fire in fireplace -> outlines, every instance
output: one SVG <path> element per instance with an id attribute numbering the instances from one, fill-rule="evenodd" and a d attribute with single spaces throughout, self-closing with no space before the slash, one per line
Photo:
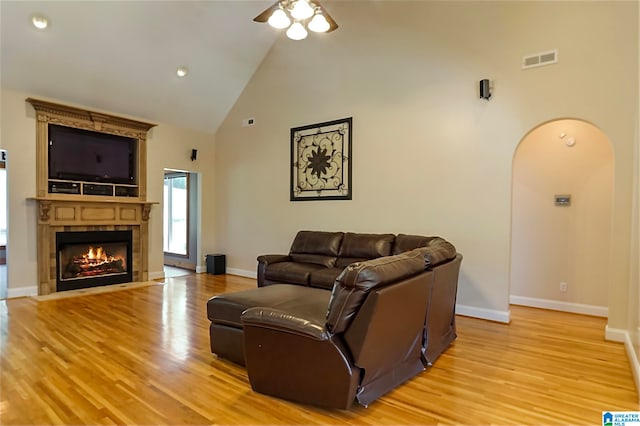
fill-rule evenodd
<path id="1" fill-rule="evenodd" d="M 82 244 L 76 245 L 67 245 L 62 249 L 60 254 L 61 264 L 61 280 L 74 279 L 82 279 L 88 277 L 102 276 L 113 274 L 126 274 L 126 244 L 110 243 L 103 246 L 94 247 Z M 86 247 L 88 249 L 80 248 L 81 254 L 76 254 L 78 247 Z"/>
<path id="2" fill-rule="evenodd" d="M 132 231 L 86 231 L 82 232 L 56 232 L 56 262 L 57 290 L 61 291 L 128 282 L 132 281 L 131 261 L 132 251 Z"/>

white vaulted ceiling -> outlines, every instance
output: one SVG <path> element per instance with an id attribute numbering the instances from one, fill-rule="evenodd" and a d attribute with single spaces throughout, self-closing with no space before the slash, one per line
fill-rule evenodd
<path id="1" fill-rule="evenodd" d="M 270 1 L 47 1 L 4 1 L 0 1 L 1 42 L 1 87 L 26 92 L 30 95 L 58 99 L 88 107 L 214 133 L 279 35 L 266 25 L 252 22 L 252 18 L 270 5 Z M 49 28 L 40 32 L 31 25 L 30 16 L 38 12 L 49 18 Z M 184 78 L 176 77 L 176 68 L 187 65 L 190 74 Z"/>

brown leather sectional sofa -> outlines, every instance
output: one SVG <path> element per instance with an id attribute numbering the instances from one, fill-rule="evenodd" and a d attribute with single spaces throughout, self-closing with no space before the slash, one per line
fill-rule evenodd
<path id="1" fill-rule="evenodd" d="M 365 406 L 425 369 L 456 339 L 455 320 L 455 303 L 459 270 L 462 258 L 451 244 L 441 238 L 390 234 L 361 234 L 300 231 L 294 240 L 289 255 L 271 255 L 258 257 L 258 289 L 220 295 L 210 299 L 207 305 L 212 352 L 245 366 L 254 391 L 300 402 L 335 408 L 349 408 L 355 400 Z M 330 287 L 325 282 L 336 274 Z"/>
<path id="2" fill-rule="evenodd" d="M 400 234 L 377 234 L 307 231 L 299 231 L 295 238 L 288 255 L 259 255 L 257 277 L 259 287 L 277 283 L 289 283 L 327 289 L 332 289 L 337 277 L 349 264 L 391 255 L 399 254 L 416 248 L 429 246 L 446 256 L 455 257 L 455 248 L 442 238 Z"/>

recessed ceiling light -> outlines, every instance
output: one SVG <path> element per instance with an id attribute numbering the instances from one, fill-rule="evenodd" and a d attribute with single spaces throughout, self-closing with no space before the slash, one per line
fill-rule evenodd
<path id="1" fill-rule="evenodd" d="M 176 75 L 180 77 L 184 77 L 189 73 L 189 69 L 186 67 L 182 66 L 178 68 L 177 67 Z"/>
<path id="2" fill-rule="evenodd" d="M 31 23 L 38 29 L 42 30 L 48 27 L 48 19 L 42 15 L 38 14 L 34 14 L 31 18 Z"/>

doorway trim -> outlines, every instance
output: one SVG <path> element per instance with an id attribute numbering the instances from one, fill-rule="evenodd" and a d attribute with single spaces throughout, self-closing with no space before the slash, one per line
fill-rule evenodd
<path id="1" fill-rule="evenodd" d="M 522 137 L 513 154 L 512 173 L 511 208 L 509 302 L 511 304 L 604 317 L 608 317 L 608 303 L 604 306 L 577 302 L 576 299 L 582 295 L 567 297 L 567 293 L 558 293 L 558 297 L 549 297 L 553 292 L 553 288 L 548 287 L 555 285 L 555 281 L 547 279 L 554 274 L 546 275 L 547 280 L 542 280 L 547 287 L 538 293 L 544 293 L 544 297 L 532 297 L 528 295 L 513 295 L 516 276 L 514 269 L 519 265 L 530 264 L 530 259 L 519 261 L 520 254 L 516 254 L 516 250 L 521 250 L 522 242 L 516 243 L 517 233 L 523 231 L 518 231 L 515 227 L 523 227 L 518 224 L 516 204 L 522 201 L 516 192 L 520 190 L 516 181 L 518 177 L 517 163 L 518 155 L 523 155 L 523 149 L 528 149 L 534 153 L 533 147 L 525 145 L 537 141 L 548 145 L 534 147 L 538 150 L 545 148 L 550 149 L 546 154 L 553 154 L 548 163 L 556 165 L 550 167 L 550 171 L 554 171 L 554 175 L 559 177 L 571 170 L 567 162 L 567 170 L 559 170 L 556 163 L 562 160 L 558 154 L 578 153 L 570 149 L 577 145 L 585 153 L 584 143 L 590 143 L 587 153 L 595 152 L 594 147 L 606 154 L 604 161 L 606 165 L 602 172 L 604 180 L 596 180 L 605 184 L 600 189 L 600 196 L 604 195 L 603 187 L 607 190 L 606 205 L 599 203 L 607 211 L 606 224 L 606 229 L 600 228 L 600 233 L 605 234 L 608 244 L 603 255 L 598 257 L 604 260 L 598 264 L 600 268 L 604 267 L 607 272 L 612 266 L 611 260 L 613 243 L 613 233 L 614 207 L 613 190 L 615 185 L 614 158 L 613 146 L 609 137 L 597 126 L 589 121 L 578 118 L 558 118 L 541 123 L 534 127 Z M 535 259 L 536 267 L 540 270 L 545 270 L 545 260 L 550 263 L 548 259 L 540 258 L 545 255 L 554 256 L 552 244 L 546 244 L 549 250 L 541 255 L 532 248 L 531 251 L 539 256 L 528 256 Z M 563 214 L 569 210 L 562 211 L 553 209 L 566 209 L 566 207 L 552 207 L 554 192 L 545 195 L 544 203 L 549 202 L 546 213 Z M 535 233 L 543 238 L 550 232 L 544 226 L 548 227 L 550 223 L 543 223 L 542 234 L 540 229 L 536 229 Z M 574 265 L 573 270 L 567 265 L 568 275 L 574 278 L 578 275 L 574 271 L 583 271 Z M 605 289 L 609 287 L 610 274 L 606 273 L 602 284 Z M 572 253 L 571 249 L 576 247 L 576 243 L 568 244 L 567 259 L 571 259 Z M 529 196 L 533 198 L 540 195 L 527 186 L 526 190 L 533 192 Z M 562 192 L 563 183 L 559 179 L 558 191 Z M 561 256 L 556 256 L 555 262 L 562 262 Z M 543 176 L 547 170 L 543 170 L 538 176 Z M 541 200 L 534 200 L 531 204 L 535 205 Z M 575 279 L 573 285 L 582 281 Z M 550 216 L 544 216 L 548 222 Z M 589 169 L 588 173 L 596 173 Z M 605 291 L 607 299 L 609 293 Z M 540 226 L 539 222 L 534 226 Z M 575 258 L 570 262 L 576 262 Z M 562 278 L 556 281 L 562 282 Z M 558 237 L 563 238 L 561 233 Z"/>
<path id="2" fill-rule="evenodd" d="M 199 172 L 165 167 L 163 171 L 163 181 L 166 174 L 171 172 L 180 173 L 184 173 L 188 176 L 192 176 L 194 185 L 189 183 L 189 188 L 190 196 L 193 202 L 188 208 L 188 241 L 187 256 L 168 254 L 163 250 L 163 265 L 174 266 L 194 270 L 196 273 L 203 272 L 203 258 L 201 246 L 202 224 L 202 174 Z M 165 263 L 168 256 L 177 262 Z M 164 213 L 162 218 L 163 240 L 164 238 Z M 167 200 L 163 198 L 163 208 Z"/>

